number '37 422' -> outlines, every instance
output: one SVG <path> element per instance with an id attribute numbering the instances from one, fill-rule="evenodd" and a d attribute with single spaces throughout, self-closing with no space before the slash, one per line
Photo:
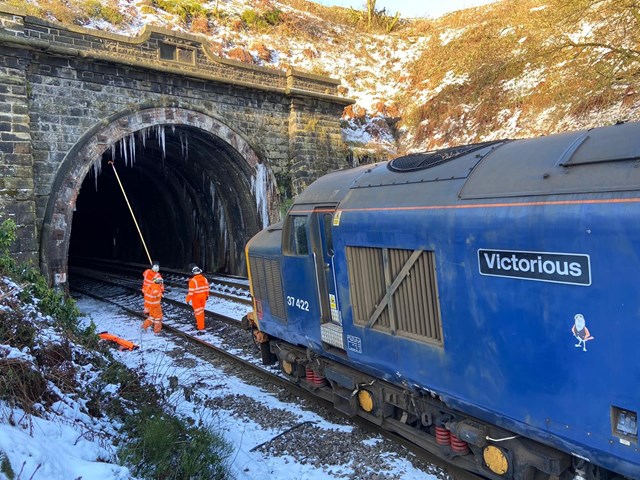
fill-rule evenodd
<path id="1" fill-rule="evenodd" d="M 304 311 L 309 311 L 309 302 L 305 300 L 296 298 L 291 296 L 287 296 L 287 305 L 292 307 L 296 307 Z"/>

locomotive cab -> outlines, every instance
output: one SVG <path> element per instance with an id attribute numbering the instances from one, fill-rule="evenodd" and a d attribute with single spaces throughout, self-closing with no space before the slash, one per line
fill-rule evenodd
<path id="1" fill-rule="evenodd" d="M 341 314 L 338 308 L 338 296 L 336 284 L 332 227 L 337 204 L 313 205 L 295 205 L 288 214 L 283 232 L 283 262 L 290 278 L 305 280 L 298 285 L 306 285 L 305 289 L 299 289 L 292 285 L 286 298 L 287 305 L 300 311 L 302 316 L 312 318 L 318 323 L 320 330 L 320 340 L 324 349 L 337 349 L 336 353 L 344 350 L 343 334 Z M 312 292 L 308 290 L 309 285 L 316 286 Z"/>
<path id="2" fill-rule="evenodd" d="M 261 331 L 275 338 L 287 338 L 291 343 L 342 357 L 346 356 L 338 287 L 336 283 L 335 254 L 333 234 L 334 223 L 339 217 L 336 208 L 347 193 L 351 182 L 366 169 L 362 168 L 350 171 L 346 178 L 343 173 L 324 176 L 299 195 L 282 223 L 271 233 L 259 234 L 247 244 L 247 256 L 258 323 Z M 260 323 L 264 317 L 267 321 Z"/>

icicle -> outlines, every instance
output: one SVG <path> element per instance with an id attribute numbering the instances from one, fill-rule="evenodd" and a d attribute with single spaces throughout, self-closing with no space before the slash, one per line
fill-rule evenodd
<path id="1" fill-rule="evenodd" d="M 146 127 L 141 130 L 140 129 L 140 134 L 142 142 L 143 149 L 147 148 L 146 147 L 146 142 L 148 134 L 148 127 L 147 129 Z"/>
<path id="2" fill-rule="evenodd" d="M 122 157 L 123 157 L 125 162 L 125 166 L 128 166 L 128 154 L 126 144 L 126 137 L 122 137 L 118 142 L 119 142 L 120 148 L 120 153 Z"/>
<path id="3" fill-rule="evenodd" d="M 163 161 L 166 157 L 165 142 L 165 130 L 164 125 L 157 125 L 158 133 L 158 137 L 159 145 L 162 151 L 162 157 Z"/>
<path id="4" fill-rule="evenodd" d="M 93 170 L 95 189 L 97 193 L 98 190 L 98 176 L 100 175 L 102 168 L 102 159 L 100 158 L 99 160 L 95 161 L 92 165 L 92 170 Z"/>
<path id="5" fill-rule="evenodd" d="M 181 131 L 180 130 L 179 135 L 180 140 L 182 157 L 185 162 L 188 158 L 188 135 L 186 132 Z"/>
<path id="6" fill-rule="evenodd" d="M 135 132 L 129 135 L 129 145 L 131 162 L 131 166 L 133 166 L 135 162 L 136 141 L 135 140 Z"/>

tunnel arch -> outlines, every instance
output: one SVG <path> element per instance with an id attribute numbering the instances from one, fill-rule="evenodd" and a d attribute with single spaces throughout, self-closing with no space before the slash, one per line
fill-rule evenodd
<path id="1" fill-rule="evenodd" d="M 55 177 L 44 217 L 41 240 L 41 267 L 54 285 L 66 284 L 69 255 L 97 256 L 119 260 L 147 262 L 148 258 L 128 212 L 124 215 L 124 197 L 109 190 L 115 188 L 115 175 L 109 162 L 113 162 L 138 220 L 151 256 L 167 266 L 184 269 L 188 263 L 195 262 L 208 272 L 221 271 L 239 274 L 245 273 L 244 244 L 255 233 L 268 224 L 275 191 L 273 175 L 267 175 L 268 180 L 258 186 L 257 181 L 268 169 L 254 148 L 244 137 L 215 115 L 187 108 L 149 106 L 112 115 L 83 135 L 65 157 Z"/>

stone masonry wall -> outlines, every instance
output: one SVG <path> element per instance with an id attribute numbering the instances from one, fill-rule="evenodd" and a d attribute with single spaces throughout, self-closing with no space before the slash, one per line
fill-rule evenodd
<path id="1" fill-rule="evenodd" d="M 0 222 L 11 215 L 20 226 L 15 252 L 23 258 L 38 261 L 43 220 L 50 201 L 49 197 L 63 162 L 87 133 L 124 113 L 149 108 L 165 107 L 182 108 L 214 117 L 244 138 L 277 178 L 290 174 L 296 193 L 324 172 L 347 166 L 346 151 L 342 142 L 339 122 L 343 107 L 352 102 L 337 95 L 338 81 L 293 71 L 286 72 L 247 65 L 213 56 L 198 37 L 148 27 L 136 39 L 55 24 L 27 16 L 4 5 L 0 10 L 0 143 Z"/>
<path id="2" fill-rule="evenodd" d="M 38 251 L 37 238 L 33 158 L 31 154 L 30 120 L 28 113 L 27 86 L 25 68 L 28 63 L 27 55 L 16 52 L 8 53 L 5 48 L 0 48 L 0 213 L 1 220 L 10 218 L 19 226 L 14 249 L 20 261 L 37 260 L 36 252 Z"/>

